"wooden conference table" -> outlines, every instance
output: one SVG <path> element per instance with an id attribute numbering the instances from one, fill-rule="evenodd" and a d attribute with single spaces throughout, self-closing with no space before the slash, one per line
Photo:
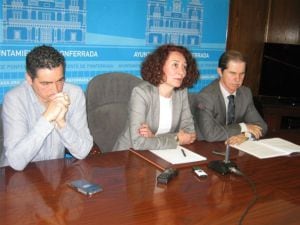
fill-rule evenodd
<path id="1" fill-rule="evenodd" d="M 193 225 L 197 224 L 206 225 L 231 225 L 238 224 L 241 217 L 254 197 L 253 190 L 246 178 L 231 174 L 222 176 L 207 168 L 207 164 L 210 160 L 223 158 L 210 153 L 215 149 L 224 149 L 224 145 L 220 143 L 197 142 L 186 147 L 209 158 L 199 164 L 208 174 L 208 178 L 204 179 L 196 178 L 191 171 L 191 167 L 181 168 L 177 177 L 165 186 L 157 185 L 156 177 L 161 171 L 146 161 L 129 151 L 107 153 L 82 160 L 64 159 L 32 163 L 22 172 L 17 172 L 7 167 L 0 169 L 0 225 L 53 224 L 57 225 L 68 224 L 76 225 L 95 224 L 111 225 L 115 224 L 160 225 Z M 243 221 L 243 225 L 283 225 L 300 224 L 300 156 L 283 157 L 261 160 L 232 149 L 232 159 L 245 174 L 255 183 L 258 197 L 257 201 L 249 210 Z M 99 183 L 103 188 L 103 192 L 88 197 L 75 191 L 68 186 L 68 182 L 81 178 L 87 179 L 92 182 Z"/>

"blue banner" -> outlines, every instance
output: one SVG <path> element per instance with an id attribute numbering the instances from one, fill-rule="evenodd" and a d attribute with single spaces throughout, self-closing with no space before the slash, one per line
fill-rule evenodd
<path id="1" fill-rule="evenodd" d="M 190 91 L 195 92 L 200 90 L 218 76 L 216 70 L 218 57 L 225 50 L 228 14 L 229 8 L 229 0 L 109 0 L 59 0 L 55 1 L 7 0 L 0 0 L 2 7 L 0 14 L 0 100 L 2 104 L 3 97 L 7 91 L 24 80 L 25 74 L 25 56 L 33 47 L 43 44 L 48 44 L 57 48 L 66 58 L 67 65 L 66 74 L 67 81 L 78 85 L 85 89 L 90 79 L 99 74 L 110 72 L 127 72 L 140 77 L 140 65 L 146 55 L 159 45 L 166 43 L 171 43 L 183 45 L 191 51 L 197 60 L 200 69 L 201 79 Z"/>

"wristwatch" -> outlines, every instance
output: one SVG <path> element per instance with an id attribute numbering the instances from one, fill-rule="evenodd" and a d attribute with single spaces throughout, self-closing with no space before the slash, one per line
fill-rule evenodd
<path id="1" fill-rule="evenodd" d="M 252 138 L 252 134 L 249 132 L 244 132 L 244 134 L 247 139 L 248 140 Z"/>
<path id="2" fill-rule="evenodd" d="M 177 143 L 178 146 L 179 144 L 179 139 L 177 133 L 174 138 Z"/>

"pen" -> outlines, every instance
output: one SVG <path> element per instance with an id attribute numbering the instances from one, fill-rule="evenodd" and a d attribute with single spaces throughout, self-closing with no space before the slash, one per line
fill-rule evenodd
<path id="1" fill-rule="evenodd" d="M 186 157 L 185 151 L 181 148 L 181 151 L 184 157 Z"/>

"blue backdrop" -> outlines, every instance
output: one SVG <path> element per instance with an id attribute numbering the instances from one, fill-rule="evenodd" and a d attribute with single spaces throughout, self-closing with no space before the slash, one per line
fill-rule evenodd
<path id="1" fill-rule="evenodd" d="M 104 0 L 73 0 L 37 1 L 23 0 L 18 1 L 8 0 L 0 0 L 2 8 L 0 14 L 0 103 L 7 91 L 24 80 L 25 72 L 25 56 L 34 46 L 42 44 L 50 44 L 57 48 L 65 55 L 67 62 L 66 76 L 67 81 L 79 85 L 85 90 L 89 80 L 96 75 L 108 72 L 120 71 L 130 73 L 139 77 L 140 64 L 146 55 L 159 45 L 165 43 L 173 43 L 183 45 L 190 49 L 196 58 L 200 69 L 201 79 L 190 91 L 195 92 L 200 90 L 218 76 L 216 70 L 218 57 L 225 50 L 229 4 L 229 0 Z"/>

